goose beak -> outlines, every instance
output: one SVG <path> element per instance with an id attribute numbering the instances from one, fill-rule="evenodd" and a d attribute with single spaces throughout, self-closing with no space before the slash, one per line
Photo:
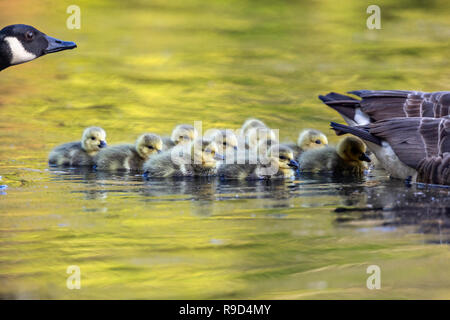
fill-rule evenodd
<path id="1" fill-rule="evenodd" d="M 299 167 L 299 166 L 298 162 L 294 160 L 290 160 L 289 164 L 288 165 L 293 168 L 298 169 Z"/>
<path id="2" fill-rule="evenodd" d="M 45 37 L 48 43 L 48 47 L 44 50 L 45 54 L 47 54 L 75 48 L 77 47 L 76 43 L 67 41 L 63 41 L 46 35 Z"/>
<path id="3" fill-rule="evenodd" d="M 371 160 L 367 154 L 365 153 L 363 153 L 359 158 L 359 160 L 367 162 L 371 162 Z"/>
<path id="4" fill-rule="evenodd" d="M 103 140 L 101 140 L 99 146 L 101 148 L 105 148 L 107 145 L 107 143 Z"/>

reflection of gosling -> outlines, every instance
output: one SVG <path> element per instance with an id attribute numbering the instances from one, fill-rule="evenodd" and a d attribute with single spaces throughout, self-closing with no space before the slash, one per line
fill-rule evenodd
<path id="1" fill-rule="evenodd" d="M 68 166 L 90 166 L 94 164 L 93 158 L 101 148 L 106 147 L 106 133 L 102 128 L 96 127 L 89 127 L 84 130 L 81 141 L 68 143 L 58 146 L 49 153 L 49 165 Z"/>
<path id="2" fill-rule="evenodd" d="M 164 149 L 165 150 L 167 150 L 177 145 L 187 144 L 195 140 L 196 139 L 198 134 L 196 129 L 191 125 L 185 124 L 180 124 L 175 127 L 172 132 L 170 139 L 166 137 L 163 137 Z"/>
<path id="3" fill-rule="evenodd" d="M 242 126 L 241 131 L 242 136 L 246 136 L 247 133 L 250 129 L 255 128 L 267 128 L 267 127 L 264 122 L 261 121 L 257 119 L 251 118 L 249 119 L 247 119 Z"/>
<path id="4" fill-rule="evenodd" d="M 295 159 L 297 158 L 305 151 L 324 147 L 328 145 L 328 140 L 325 134 L 317 130 L 313 129 L 305 129 L 300 133 L 296 144 L 287 144 L 294 152 Z"/>
<path id="5" fill-rule="evenodd" d="M 238 159 L 238 163 L 228 164 L 223 164 L 219 167 L 218 174 L 222 179 L 243 179 L 247 178 L 254 179 L 289 178 L 295 176 L 295 173 L 298 168 L 298 164 L 294 159 L 293 151 L 289 147 L 275 144 L 268 149 L 266 156 L 255 161 L 257 159 Z"/>
<path id="6" fill-rule="evenodd" d="M 353 137 L 347 137 L 339 142 L 336 148 L 332 147 L 328 147 L 310 150 L 303 153 L 299 158 L 300 168 L 301 171 L 310 172 L 321 172 L 325 171 L 345 175 L 361 175 L 368 166 L 363 162 L 370 162 L 370 158 L 366 155 L 366 145 L 359 138 Z"/>
<path id="7" fill-rule="evenodd" d="M 221 155 L 218 152 L 218 148 L 215 142 L 197 139 L 188 145 L 183 145 L 177 146 L 158 155 L 153 156 L 144 164 L 143 169 L 146 176 L 151 177 L 177 177 L 184 176 L 188 177 L 211 176 L 215 175 L 217 172 L 217 161 L 223 159 Z"/>
<path id="8" fill-rule="evenodd" d="M 101 151 L 94 158 L 97 170 L 124 171 L 140 171 L 145 161 L 154 154 L 162 151 L 162 139 L 157 135 L 148 133 L 140 136 L 136 141 L 135 145 L 127 144 L 112 146 Z"/>

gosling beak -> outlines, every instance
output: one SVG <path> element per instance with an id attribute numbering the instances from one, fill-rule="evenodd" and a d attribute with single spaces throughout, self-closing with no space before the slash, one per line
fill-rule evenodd
<path id="1" fill-rule="evenodd" d="M 157 152 L 158 154 L 162 152 L 162 150 L 157 150 Z"/>
<path id="2" fill-rule="evenodd" d="M 298 162 L 294 160 L 290 160 L 289 164 L 287 165 L 290 167 L 297 169 L 299 168 L 299 166 Z"/>
<path id="3" fill-rule="evenodd" d="M 371 160 L 367 154 L 365 153 L 363 153 L 359 158 L 359 160 L 367 162 L 371 162 Z"/>
<path id="4" fill-rule="evenodd" d="M 107 146 L 107 143 L 103 140 L 101 140 L 99 146 L 101 148 L 103 148 Z"/>
<path id="5" fill-rule="evenodd" d="M 223 155 L 216 153 L 214 157 L 215 160 L 224 160 L 225 158 Z"/>
<path id="6" fill-rule="evenodd" d="M 45 37 L 48 43 L 48 45 L 44 52 L 46 54 L 57 52 L 70 49 L 73 49 L 77 47 L 76 43 L 67 41 L 63 41 L 46 35 Z"/>

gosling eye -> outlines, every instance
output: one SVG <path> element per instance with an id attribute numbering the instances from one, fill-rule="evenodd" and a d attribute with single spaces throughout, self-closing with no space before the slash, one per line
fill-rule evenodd
<path id="1" fill-rule="evenodd" d="M 96 140 L 96 138 L 95 137 L 91 137 L 91 140 Z"/>
<path id="2" fill-rule="evenodd" d="M 152 146 L 147 146 L 148 148 L 153 150 L 155 148 Z"/>
<path id="3" fill-rule="evenodd" d="M 316 140 L 315 143 L 317 144 L 321 144 L 321 140 Z"/>
<path id="4" fill-rule="evenodd" d="M 283 156 L 279 156 L 279 159 L 282 160 L 287 160 L 287 157 Z"/>
<path id="5" fill-rule="evenodd" d="M 223 145 L 226 146 L 228 144 L 225 142 L 223 142 Z"/>
<path id="6" fill-rule="evenodd" d="M 351 153 L 352 153 L 356 155 L 360 155 L 361 153 L 358 149 L 354 148 L 351 149 Z"/>

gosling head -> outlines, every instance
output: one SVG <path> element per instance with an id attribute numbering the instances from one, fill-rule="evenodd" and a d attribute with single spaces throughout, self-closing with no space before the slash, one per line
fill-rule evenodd
<path id="1" fill-rule="evenodd" d="M 257 153 L 259 156 L 263 156 L 267 155 L 268 151 L 270 151 L 271 147 L 272 147 L 279 144 L 279 142 L 278 141 L 273 139 L 270 137 L 265 137 L 264 139 L 260 139 L 258 143 L 257 149 Z"/>
<path id="2" fill-rule="evenodd" d="M 8 26 L 0 30 L 0 70 L 4 69 L 10 66 L 24 63 L 35 59 L 46 54 L 57 52 L 70 49 L 76 48 L 76 44 L 73 42 L 68 42 L 59 40 L 46 35 L 33 27 L 28 25 L 18 24 Z"/>
<path id="3" fill-rule="evenodd" d="M 274 131 L 268 128 L 251 128 L 247 133 L 246 140 L 248 145 L 250 149 L 253 149 L 258 147 L 261 141 L 278 141 L 277 137 Z"/>
<path id="4" fill-rule="evenodd" d="M 191 125 L 185 124 L 180 124 L 182 125 L 177 125 L 172 132 L 171 139 L 171 140 L 175 145 L 179 145 L 186 144 L 196 139 L 198 134 L 196 129 Z"/>
<path id="5" fill-rule="evenodd" d="M 338 143 L 337 148 L 337 152 L 340 157 L 345 160 L 351 162 L 358 164 L 362 162 L 371 162 L 370 158 L 366 153 L 366 146 L 362 140 L 356 137 L 352 136 L 348 136 L 343 139 Z"/>
<path id="6" fill-rule="evenodd" d="M 148 159 L 152 154 L 159 153 L 161 152 L 163 145 L 162 139 L 161 139 L 159 135 L 148 133 L 142 135 L 136 140 L 135 147 L 137 152 L 142 159 Z"/>
<path id="7" fill-rule="evenodd" d="M 292 170 L 298 170 L 299 166 L 298 162 L 295 160 L 293 151 L 289 147 L 281 145 L 276 144 L 271 146 L 268 150 L 267 155 L 270 160 L 274 163 L 278 165 L 279 170 L 284 172 Z"/>
<path id="8" fill-rule="evenodd" d="M 297 141 L 297 145 L 304 151 L 312 149 L 320 148 L 328 145 L 328 140 L 325 134 L 317 130 L 311 129 L 306 129 L 301 132 L 299 136 Z"/>
<path id="9" fill-rule="evenodd" d="M 193 164 L 200 165 L 205 168 L 213 168 L 217 165 L 217 161 L 224 159 L 222 155 L 218 152 L 218 148 L 217 144 L 213 141 L 205 140 L 201 139 L 197 139 L 191 143 L 191 159 L 193 162 Z"/>
<path id="10" fill-rule="evenodd" d="M 265 128 L 267 127 L 264 122 L 261 121 L 257 119 L 251 118 L 245 121 L 241 129 L 241 133 L 245 136 L 250 129 L 255 128 Z"/>
<path id="11" fill-rule="evenodd" d="M 238 147 L 238 140 L 235 134 L 230 130 L 214 130 L 214 132 L 211 136 L 211 140 L 215 142 L 218 148 L 218 152 L 222 155 L 232 154 L 237 151 Z"/>
<path id="12" fill-rule="evenodd" d="M 106 133 L 102 128 L 98 127 L 89 127 L 84 130 L 81 142 L 83 148 L 88 154 L 92 155 L 98 152 L 102 148 L 107 147 L 106 140 Z"/>

